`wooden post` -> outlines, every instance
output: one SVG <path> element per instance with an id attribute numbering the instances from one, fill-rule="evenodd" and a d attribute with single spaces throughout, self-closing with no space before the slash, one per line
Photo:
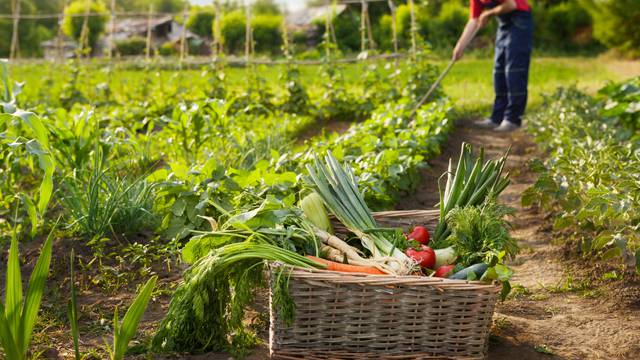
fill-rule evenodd
<path id="1" fill-rule="evenodd" d="M 62 5 L 62 10 L 58 18 L 58 29 L 57 33 L 56 46 L 58 50 L 58 61 L 63 62 L 65 58 L 65 53 L 63 37 L 63 32 L 62 28 L 63 26 L 65 13 L 67 5 L 68 0 L 65 0 Z"/>
<path id="2" fill-rule="evenodd" d="M 365 18 L 366 14 L 366 8 L 367 4 L 366 0 L 361 0 L 361 11 L 360 28 L 361 54 L 362 52 L 363 54 L 366 49 L 366 40 L 367 42 L 366 33 L 366 22 Z"/>
<path id="3" fill-rule="evenodd" d="M 13 16 L 12 14 L 13 24 L 12 35 L 10 51 L 10 59 L 14 59 L 17 58 L 19 49 L 19 37 L 18 37 L 20 13 L 20 0 L 13 0 L 12 4 Z"/>
<path id="4" fill-rule="evenodd" d="M 325 31 L 324 35 L 325 39 L 324 38 L 325 44 L 325 56 L 327 61 L 329 60 L 331 52 L 330 47 L 330 33 L 329 35 L 330 29 L 330 15 L 329 0 L 325 0 L 326 13 L 325 16 Z"/>
<path id="5" fill-rule="evenodd" d="M 375 49 L 376 47 L 375 41 L 374 41 L 371 21 L 368 10 L 368 6 L 369 5 L 365 6 L 365 17 L 367 30 L 368 40 L 368 44 L 370 49 Z"/>
<path id="6" fill-rule="evenodd" d="M 81 31 L 79 45 L 79 50 L 78 54 L 80 58 L 83 52 L 87 51 L 87 55 L 90 55 L 90 49 L 88 49 L 89 43 L 89 30 L 88 21 L 91 8 L 92 0 L 87 0 L 86 3 L 85 11 L 84 15 L 84 19 Z"/>
<path id="7" fill-rule="evenodd" d="M 283 20 L 282 24 L 283 30 L 282 29 L 283 47 L 283 53 L 285 57 L 285 59 L 290 60 L 291 58 L 290 45 L 289 41 L 289 37 L 286 19 L 287 13 L 286 8 L 283 14 Z"/>
<path id="8" fill-rule="evenodd" d="M 409 0 L 410 14 L 410 18 L 411 24 L 410 28 L 411 40 L 411 55 L 413 60 L 417 59 L 416 58 L 417 50 L 417 42 L 416 35 L 417 29 L 415 15 L 415 9 L 414 2 L 413 0 Z"/>
<path id="9" fill-rule="evenodd" d="M 251 15 L 250 2 L 247 0 L 243 3 L 245 4 L 245 23 L 246 27 L 245 32 L 245 61 L 247 67 L 250 63 L 250 58 L 252 47 L 252 36 L 251 19 Z"/>
<path id="10" fill-rule="evenodd" d="M 115 49 L 114 38 L 115 29 L 116 25 L 116 0 L 111 0 L 111 8 L 110 6 L 111 18 L 110 27 L 108 41 L 108 59 L 111 60 L 113 53 Z"/>
<path id="11" fill-rule="evenodd" d="M 397 59 L 399 49 L 398 48 L 397 26 L 396 11 L 395 5 L 393 1 L 394 0 L 388 0 L 388 4 L 391 12 L 392 20 L 392 37 L 394 52 L 394 62 L 396 69 L 398 68 L 399 64 L 398 57 Z"/>
<path id="12" fill-rule="evenodd" d="M 145 60 L 147 61 L 150 59 L 151 55 L 151 25 L 152 19 L 153 5 L 149 4 L 147 19 L 146 43 L 145 56 Z"/>
<path id="13" fill-rule="evenodd" d="M 181 35 L 180 46 L 180 64 L 181 62 L 181 65 L 185 58 L 185 52 L 188 50 L 186 44 L 187 16 L 187 7 L 186 4 L 183 10 L 183 27 Z"/>
<path id="14" fill-rule="evenodd" d="M 220 31 L 220 17 L 221 17 L 220 13 L 219 0 L 214 0 L 213 2 L 214 16 L 214 20 L 212 28 L 212 36 L 213 40 L 212 45 L 212 56 L 215 61 L 217 61 L 219 54 L 221 50 Z"/>

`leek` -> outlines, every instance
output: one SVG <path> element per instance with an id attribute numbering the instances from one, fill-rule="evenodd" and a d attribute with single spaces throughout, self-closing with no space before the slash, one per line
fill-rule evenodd
<path id="1" fill-rule="evenodd" d="M 385 264 L 385 270 L 400 275 L 410 273 L 416 265 L 413 261 L 394 245 L 394 241 L 386 236 L 384 232 L 378 231 L 371 231 L 379 228 L 358 188 L 356 178 L 353 172 L 348 166 L 342 167 L 329 151 L 324 159 L 324 163 L 316 156 L 312 165 L 307 166 L 315 191 L 319 194 L 327 207 L 343 224 L 361 240 L 363 246 L 371 252 L 373 259 Z"/>

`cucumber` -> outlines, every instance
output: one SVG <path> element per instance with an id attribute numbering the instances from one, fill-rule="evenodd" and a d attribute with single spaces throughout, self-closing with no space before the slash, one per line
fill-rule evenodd
<path id="1" fill-rule="evenodd" d="M 484 263 L 478 263 L 461 270 L 449 277 L 451 279 L 466 280 L 469 274 L 473 272 L 476 276 L 476 279 L 480 279 L 485 272 L 488 268 L 488 265 Z"/>

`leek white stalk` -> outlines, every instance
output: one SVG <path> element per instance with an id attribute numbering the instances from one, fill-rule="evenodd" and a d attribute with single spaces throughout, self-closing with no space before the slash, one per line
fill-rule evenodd
<path id="1" fill-rule="evenodd" d="M 394 246 L 392 242 L 380 232 L 369 233 L 368 231 L 379 227 L 372 215 L 359 190 L 355 176 L 348 166 L 343 168 L 329 151 L 322 163 L 319 158 L 315 156 L 313 165 L 307 165 L 308 170 L 316 191 L 322 198 L 328 209 L 352 232 L 359 237 L 364 247 L 372 253 L 372 260 L 384 263 L 386 271 L 401 275 L 410 273 L 415 266 L 415 262 Z"/>

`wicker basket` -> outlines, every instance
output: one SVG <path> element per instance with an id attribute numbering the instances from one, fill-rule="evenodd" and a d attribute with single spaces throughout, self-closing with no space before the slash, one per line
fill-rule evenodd
<path id="1" fill-rule="evenodd" d="M 286 327 L 278 317 L 277 311 L 271 305 L 270 352 L 272 357 L 283 359 L 486 359 L 490 326 L 499 288 L 493 285 L 474 282 L 415 276 L 382 276 L 291 268 L 289 290 L 296 306 L 294 323 Z M 406 227 L 413 224 L 427 224 L 431 229 L 437 220 L 438 214 L 432 211 L 396 211 L 375 214 L 377 221 L 386 226 L 399 226 Z M 344 228 L 336 227 L 336 232 L 345 232 Z"/>

